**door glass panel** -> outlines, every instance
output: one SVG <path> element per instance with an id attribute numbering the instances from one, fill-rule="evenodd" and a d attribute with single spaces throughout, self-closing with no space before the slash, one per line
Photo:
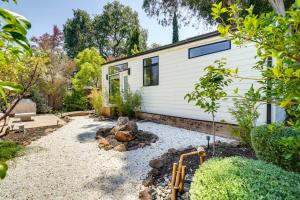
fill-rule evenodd
<path id="1" fill-rule="evenodd" d="M 120 92 L 120 83 L 119 74 L 115 75 L 110 76 L 109 85 L 109 102 L 111 103 L 115 103 L 115 98 Z"/>

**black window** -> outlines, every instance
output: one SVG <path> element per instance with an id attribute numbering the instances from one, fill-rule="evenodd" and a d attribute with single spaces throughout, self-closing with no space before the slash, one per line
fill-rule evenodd
<path id="1" fill-rule="evenodd" d="M 226 50 L 231 49 L 231 42 L 226 40 L 227 41 L 223 41 L 215 43 L 205 45 L 197 47 L 191 48 L 189 50 L 189 58 L 192 58 L 201 56 Z"/>
<path id="2" fill-rule="evenodd" d="M 159 83 L 159 58 L 157 55 L 156 57 L 148 58 L 144 59 L 143 62 L 143 85 L 145 86 L 149 86 L 158 85 Z"/>

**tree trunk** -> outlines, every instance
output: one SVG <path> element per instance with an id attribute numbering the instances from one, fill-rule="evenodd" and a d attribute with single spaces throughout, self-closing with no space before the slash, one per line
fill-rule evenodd
<path id="1" fill-rule="evenodd" d="M 269 2 L 273 8 L 275 12 L 279 15 L 285 16 L 286 15 L 284 3 L 284 0 L 269 0 Z"/>
<path id="2" fill-rule="evenodd" d="M 215 155 L 215 117 L 214 113 L 212 114 L 213 122 L 212 126 L 213 138 L 213 155 Z"/>

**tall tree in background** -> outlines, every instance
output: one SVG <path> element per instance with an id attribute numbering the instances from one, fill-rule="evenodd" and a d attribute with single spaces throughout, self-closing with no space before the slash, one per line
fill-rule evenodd
<path id="1" fill-rule="evenodd" d="M 209 23 L 210 24 L 214 24 L 217 22 L 213 18 L 211 14 L 211 9 L 212 11 L 213 4 L 217 3 L 222 2 L 223 6 L 226 7 L 238 3 L 241 8 L 247 8 L 251 6 L 252 5 L 254 5 L 253 14 L 258 14 L 272 11 L 273 9 L 279 14 L 280 14 L 284 11 L 284 7 L 288 8 L 296 1 L 294 0 L 241 0 L 208 0 L 186 0 L 186 5 L 194 14 L 198 19 L 203 20 Z M 245 15 L 248 13 L 244 12 L 243 12 L 239 14 Z M 223 16 L 225 19 L 230 17 L 228 16 Z"/>
<path id="2" fill-rule="evenodd" d="M 68 56 L 72 58 L 74 58 L 78 53 L 87 48 L 94 46 L 93 25 L 92 20 L 89 14 L 85 11 L 78 9 L 77 10 L 73 10 L 73 18 L 67 20 L 63 27 L 64 39 L 65 40 L 64 45 L 66 51 Z"/>
<path id="3" fill-rule="evenodd" d="M 106 4 L 103 9 L 103 13 L 95 17 L 94 21 L 94 25 L 96 41 L 96 46 L 98 47 L 99 51 L 104 58 L 107 58 L 108 56 L 117 57 L 124 55 L 127 55 L 131 47 L 127 45 L 131 43 L 129 41 L 132 36 L 132 30 L 139 30 L 139 44 L 138 48 L 141 50 L 145 50 L 146 48 L 147 32 L 140 27 L 139 22 L 138 16 L 137 12 L 132 10 L 129 6 L 125 6 L 117 1 L 113 1 L 113 2 Z"/>
<path id="4" fill-rule="evenodd" d="M 182 11 L 186 9 L 186 4 L 184 0 L 144 0 L 143 4 L 143 8 L 148 15 L 152 17 L 154 16 L 157 17 L 159 23 L 163 26 L 168 26 L 172 24 L 173 26 L 173 36 L 172 41 L 176 43 L 179 39 L 179 30 L 178 21 L 185 21 L 186 19 L 185 13 Z"/>
<path id="5" fill-rule="evenodd" d="M 75 69 L 75 65 L 72 60 L 70 60 L 64 52 L 63 48 L 63 44 L 64 38 L 62 33 L 57 26 L 53 26 L 52 33 L 50 34 L 46 33 L 39 37 L 34 37 L 31 39 L 34 43 L 34 49 L 39 52 L 44 54 L 48 57 L 49 61 L 48 60 L 46 71 L 43 79 L 36 89 L 46 97 L 48 106 L 56 110 L 62 107 L 63 97 L 71 78 L 72 73 Z"/>
<path id="6" fill-rule="evenodd" d="M 132 55 L 136 54 L 140 52 L 140 44 L 139 46 L 140 37 L 141 33 L 138 27 L 134 28 L 131 32 L 130 36 L 128 40 L 128 53 L 126 54 L 131 55 Z"/>
<path id="7" fill-rule="evenodd" d="M 173 20 L 173 32 L 172 43 L 178 42 L 179 40 L 179 30 L 177 17 L 176 13 L 174 13 Z"/>

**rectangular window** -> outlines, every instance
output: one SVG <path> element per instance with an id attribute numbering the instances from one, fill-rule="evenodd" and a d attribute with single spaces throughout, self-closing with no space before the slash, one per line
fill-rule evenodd
<path id="1" fill-rule="evenodd" d="M 203 56 L 205 55 L 214 53 L 231 49 L 231 41 L 225 40 L 227 41 L 223 41 L 214 43 L 201 46 L 192 48 L 189 49 L 189 59 L 196 57 Z"/>
<path id="2" fill-rule="evenodd" d="M 144 59 L 143 62 L 143 85 L 146 86 L 151 86 L 158 85 L 159 83 L 159 58 L 157 55 L 156 57 L 148 58 Z"/>

